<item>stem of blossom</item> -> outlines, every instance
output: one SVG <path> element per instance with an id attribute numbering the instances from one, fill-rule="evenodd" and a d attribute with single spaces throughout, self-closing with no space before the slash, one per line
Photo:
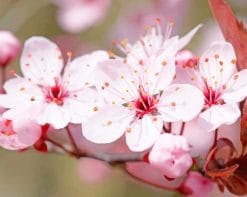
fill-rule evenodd
<path id="1" fill-rule="evenodd" d="M 52 139 L 48 138 L 46 138 L 46 142 L 47 141 L 61 149 L 66 153 L 70 155 L 70 156 L 77 157 L 78 157 L 75 152 L 71 151 L 67 149 L 61 144 L 57 142 Z"/>
<path id="2" fill-rule="evenodd" d="M 70 128 L 69 130 L 69 126 L 67 126 L 66 128 L 66 132 L 67 131 L 70 142 L 73 147 L 75 154 L 78 155 L 80 154 L 80 150 L 79 149 L 77 146 L 72 134 Z"/>
<path id="3" fill-rule="evenodd" d="M 213 149 L 215 147 L 217 143 L 218 133 L 218 129 L 215 130 L 214 143 L 212 147 Z"/>
<path id="4" fill-rule="evenodd" d="M 4 93 L 4 91 L 3 86 L 6 79 L 6 67 L 4 66 L 2 66 L 0 70 L 1 70 L 1 85 L 0 83 L 1 86 L 0 93 Z"/>
<path id="5" fill-rule="evenodd" d="M 172 123 L 168 123 L 168 129 L 169 133 L 171 133 Z"/>
<path id="6" fill-rule="evenodd" d="M 101 153 L 98 152 L 94 153 L 84 153 L 79 156 L 82 157 L 87 157 L 99 160 L 104 161 L 110 164 L 116 164 L 128 162 L 134 162 L 143 161 L 143 156 L 145 156 L 141 153 Z"/>
<path id="7" fill-rule="evenodd" d="M 182 122 L 182 124 L 180 130 L 180 135 L 183 135 L 185 126 L 185 122 Z"/>
<path id="8" fill-rule="evenodd" d="M 53 140 L 53 139 L 48 138 L 45 140 L 51 143 L 61 149 L 66 153 L 71 156 L 80 159 L 78 158 L 86 157 L 95 159 L 107 162 L 108 163 L 113 165 L 114 164 L 118 164 L 128 162 L 132 162 L 143 161 L 143 159 L 144 155 L 141 153 L 104 153 L 100 152 L 92 153 L 83 153 L 79 152 L 77 153 L 73 151 L 71 151 L 67 149 L 61 144 Z"/>

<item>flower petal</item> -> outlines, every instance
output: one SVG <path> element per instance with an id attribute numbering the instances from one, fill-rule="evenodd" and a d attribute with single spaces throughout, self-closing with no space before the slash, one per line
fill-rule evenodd
<path id="1" fill-rule="evenodd" d="M 202 26 L 202 24 L 200 24 L 198 25 L 194 28 L 188 33 L 184 36 L 182 38 L 181 37 L 179 41 L 178 50 L 179 50 L 183 49 L 191 40 L 193 37 Z"/>
<path id="2" fill-rule="evenodd" d="M 161 113 L 162 119 L 167 122 L 185 121 L 189 121 L 191 120 L 201 111 L 204 104 L 204 101 L 202 92 L 197 88 L 193 86 L 185 84 L 174 84 L 170 86 L 169 86 L 163 93 L 160 99 L 160 103 L 158 105 L 158 112 Z"/>
<path id="3" fill-rule="evenodd" d="M 72 93 L 69 98 L 65 99 L 64 102 L 63 107 L 67 109 L 70 115 L 71 120 L 71 124 L 72 123 L 78 124 L 84 122 L 89 116 L 93 114 L 94 111 L 102 105 L 100 101 L 100 98 L 96 90 L 95 90 L 91 88 L 85 88 L 85 89 L 78 91 Z"/>
<path id="4" fill-rule="evenodd" d="M 134 116 L 130 110 L 123 108 L 125 107 L 114 105 L 106 105 L 105 107 L 101 109 L 89 118 L 85 123 L 85 125 L 82 125 L 83 127 L 82 131 L 84 136 L 90 141 L 96 143 L 110 143 L 117 140 L 118 139 L 123 135 L 128 126 L 128 125 Z"/>
<path id="5" fill-rule="evenodd" d="M 22 107 L 22 108 L 26 107 L 31 104 L 44 100 L 44 98 L 42 90 L 37 86 L 31 83 L 23 78 L 18 77 L 18 78 L 9 79 L 9 80 L 5 82 L 4 87 L 5 91 L 6 89 L 7 94 L 4 94 L 0 95 L 0 106 L 2 106 L 6 108 L 11 108 Z"/>
<path id="6" fill-rule="evenodd" d="M 202 128 L 200 124 L 199 125 L 196 119 L 194 119 L 191 121 L 186 123 L 185 126 L 184 130 L 183 135 L 187 140 L 190 146 L 190 152 L 193 158 L 194 157 L 201 156 L 201 157 L 206 156 L 209 150 L 212 146 L 214 142 L 214 133 L 212 132 L 208 132 Z"/>
<path id="7" fill-rule="evenodd" d="M 164 51 L 164 52 L 157 56 L 148 58 L 146 62 L 144 63 L 145 65 L 144 67 L 140 67 L 139 72 L 139 73 L 143 73 L 142 75 L 138 75 L 143 76 L 142 83 L 142 84 L 145 90 L 151 94 L 157 94 L 161 91 L 162 91 L 171 83 L 174 78 L 175 74 L 175 57 L 173 56 L 168 56 L 167 54 L 167 50 Z"/>
<path id="8" fill-rule="evenodd" d="M 36 117 L 37 120 L 40 125 L 49 124 L 56 129 L 60 129 L 66 127 L 70 121 L 70 119 L 69 112 L 64 108 L 54 103 L 50 103 L 48 104 L 44 104 L 43 108 L 43 112 L 40 113 L 38 117 Z"/>
<path id="9" fill-rule="evenodd" d="M 232 76 L 231 78 L 226 85 L 226 88 L 222 95 L 223 100 L 226 102 L 239 102 L 244 100 L 247 95 L 247 69 L 245 69 L 241 71 Z"/>
<path id="10" fill-rule="evenodd" d="M 189 145 L 186 139 L 184 136 L 176 135 L 166 133 L 162 133 L 159 137 L 152 148 L 149 154 L 149 160 L 150 164 L 156 167 L 161 170 L 166 177 L 173 178 L 177 178 L 183 176 L 188 170 L 191 166 L 193 162 L 191 157 L 189 151 L 190 150 Z"/>
<path id="11" fill-rule="evenodd" d="M 143 151 L 151 147 L 162 131 L 163 122 L 162 121 L 159 117 L 153 117 L 146 115 L 144 115 L 142 119 L 138 119 L 134 121 L 132 125 L 127 129 L 126 136 L 126 142 L 131 151 Z"/>
<path id="12" fill-rule="evenodd" d="M 240 111 L 237 105 L 235 104 L 224 104 L 222 105 L 216 105 L 212 106 L 199 115 L 199 117 L 198 124 L 207 131 L 212 131 L 216 129 L 222 125 L 225 124 L 229 125 L 234 123 L 235 122 L 236 122 L 240 115 Z"/>
<path id="13" fill-rule="evenodd" d="M 65 86 L 71 91 L 77 90 L 82 88 L 84 87 L 88 87 L 94 85 L 95 85 L 94 71 L 97 64 L 102 61 L 109 59 L 109 55 L 104 51 L 96 51 L 90 54 L 84 55 L 75 59 L 70 63 L 66 67 L 63 79 Z"/>
<path id="14" fill-rule="evenodd" d="M 24 49 L 21 58 L 21 69 L 24 76 L 29 80 L 35 83 L 40 85 L 51 86 L 55 84 L 54 78 L 58 77 L 60 74 L 63 67 L 63 60 L 61 52 L 57 46 L 57 45 L 47 39 L 43 37 L 32 37 L 25 42 Z"/>
<path id="15" fill-rule="evenodd" d="M 96 73 L 97 73 L 97 88 L 102 94 L 106 100 L 108 102 L 112 104 L 117 103 L 121 104 L 129 102 L 135 100 L 138 96 L 139 79 L 137 74 L 133 71 L 133 73 L 132 74 L 132 69 L 127 65 L 123 63 L 123 59 L 118 58 L 118 59 L 111 60 L 103 62 L 98 65 Z"/>
<path id="16" fill-rule="evenodd" d="M 14 119 L 13 122 L 13 128 L 14 130 L 17 134 L 20 141 L 21 142 L 27 146 L 30 146 L 34 144 L 41 136 L 41 126 L 29 120 L 23 118 L 19 116 L 19 117 Z"/>
<path id="17" fill-rule="evenodd" d="M 166 179 L 160 170 L 155 167 L 154 167 L 148 163 L 144 162 L 128 162 L 126 165 L 126 169 L 128 173 L 136 178 L 141 181 L 164 189 L 169 189 L 173 190 L 179 188 L 179 186 L 183 183 L 184 177 L 180 177 L 176 179 L 172 180 L 170 180 Z"/>
<path id="18" fill-rule="evenodd" d="M 214 89 L 214 90 L 224 85 L 236 71 L 236 56 L 233 48 L 231 44 L 226 42 L 216 42 L 211 45 L 211 46 L 202 56 L 200 59 L 199 66 L 199 70 L 202 76 L 206 81 L 208 85 Z"/>

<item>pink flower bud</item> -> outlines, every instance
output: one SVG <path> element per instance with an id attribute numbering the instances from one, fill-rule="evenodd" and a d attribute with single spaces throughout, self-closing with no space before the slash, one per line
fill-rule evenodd
<path id="1" fill-rule="evenodd" d="M 197 65 L 198 59 L 191 51 L 187 50 L 182 50 L 184 51 L 179 51 L 176 55 L 176 64 L 177 66 L 188 67 L 195 67 Z"/>
<path id="2" fill-rule="evenodd" d="M 20 43 L 18 39 L 10 32 L 8 31 L 0 31 L 0 66 L 7 66 L 18 54 L 20 50 Z"/>
<path id="3" fill-rule="evenodd" d="M 177 136 L 170 134 L 163 133 L 155 143 L 151 151 L 150 152 L 149 158 L 150 164 L 156 167 L 162 171 L 165 177 L 167 177 L 173 179 L 181 176 L 185 174 L 186 172 L 191 166 L 193 162 L 189 152 L 189 146 L 186 140 L 183 136 Z"/>
<path id="4" fill-rule="evenodd" d="M 196 196 L 204 197 L 208 197 L 212 191 L 213 189 L 214 183 L 207 178 L 201 175 L 200 173 L 196 172 L 190 172 L 188 176 L 185 180 L 183 184 L 181 185 L 180 190 L 182 192 L 187 196 L 190 197 L 198 197 Z"/>

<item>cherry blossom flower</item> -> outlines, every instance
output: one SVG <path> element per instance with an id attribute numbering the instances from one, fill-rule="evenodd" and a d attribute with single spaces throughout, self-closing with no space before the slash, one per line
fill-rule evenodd
<path id="1" fill-rule="evenodd" d="M 226 42 L 216 42 L 201 56 L 198 67 L 177 67 L 177 82 L 191 83 L 201 89 L 204 94 L 204 107 L 202 112 L 199 116 L 198 120 L 198 124 L 205 130 L 211 131 L 216 129 L 222 125 L 226 124 L 230 125 L 237 121 L 240 115 L 240 111 L 238 107 L 238 103 L 242 101 L 246 97 L 247 93 L 247 83 L 246 78 L 247 74 L 247 70 L 243 70 L 237 73 L 236 62 L 236 58 L 234 50 L 231 44 Z"/>
<path id="2" fill-rule="evenodd" d="M 29 120 L 17 117 L 12 121 L 6 119 L 1 116 L 0 119 L 0 146 L 6 149 L 11 150 L 17 150 L 24 149 L 32 145 L 40 138 L 41 134 L 41 130 L 40 126 Z"/>
<path id="3" fill-rule="evenodd" d="M 9 64 L 18 54 L 20 50 L 20 43 L 19 41 L 11 32 L 7 31 L 0 31 L 0 66 L 5 66 Z"/>
<path id="4" fill-rule="evenodd" d="M 68 61 L 67 67 L 63 68 L 63 60 L 59 48 L 52 42 L 42 37 L 33 37 L 26 41 L 21 59 L 21 69 L 24 76 L 23 78 L 19 76 L 16 77 L 7 81 L 4 86 L 7 94 L 0 96 L 0 105 L 10 109 L 2 115 L 6 118 L 12 120 L 14 115 L 20 112 L 24 112 L 28 114 L 30 119 L 37 121 L 41 125 L 48 124 L 57 129 L 65 127 L 69 123 L 82 123 L 88 115 L 92 112 L 97 101 L 97 93 L 92 87 L 94 78 L 92 73 L 97 62 L 103 60 L 108 59 L 108 54 L 103 51 L 97 51 L 93 53 L 76 58 L 72 62 Z"/>
<path id="5" fill-rule="evenodd" d="M 76 33 L 85 30 L 99 22 L 104 18 L 110 5 L 110 0 L 53 0 L 54 3 L 59 7 L 58 16 L 58 22 L 62 28 L 66 31 L 73 33 Z"/>
<path id="6" fill-rule="evenodd" d="M 178 84 L 170 85 L 175 75 L 175 56 L 177 49 L 184 45 L 194 33 L 195 29 L 179 42 L 177 37 L 170 38 L 161 36 L 161 31 L 157 33 L 155 28 L 152 28 L 146 36 L 132 46 L 128 43 L 123 41 L 122 46 L 127 55 L 125 59 L 117 57 L 114 59 L 99 64 L 97 69 L 98 75 L 98 87 L 106 101 L 106 106 L 102 108 L 85 123 L 83 131 L 84 136 L 89 140 L 96 143 L 109 143 L 115 141 L 125 133 L 128 147 L 133 151 L 142 151 L 151 147 L 162 131 L 163 126 L 163 122 L 187 121 L 191 120 L 201 111 L 203 104 L 203 95 L 198 89 L 190 85 L 182 84 Z"/>
<path id="7" fill-rule="evenodd" d="M 171 134 L 164 133 L 157 139 L 152 148 L 149 155 L 149 160 L 150 164 L 156 167 L 161 170 L 164 175 L 169 178 L 176 178 L 181 176 L 185 174 L 191 166 L 193 162 L 189 152 L 190 150 L 189 145 L 185 138 L 183 136 L 179 136 Z"/>

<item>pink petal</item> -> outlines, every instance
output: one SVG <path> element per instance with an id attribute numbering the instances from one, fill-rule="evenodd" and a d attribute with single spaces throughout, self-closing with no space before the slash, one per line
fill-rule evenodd
<path id="1" fill-rule="evenodd" d="M 21 68 L 23 75 L 24 73 L 25 78 L 37 84 L 46 86 L 50 86 L 54 85 L 54 78 L 58 77 L 63 67 L 63 59 L 60 51 L 56 44 L 43 37 L 30 37 L 25 43 L 23 51 L 21 58 Z"/>
<path id="2" fill-rule="evenodd" d="M 6 66 L 12 61 L 16 58 L 20 50 L 21 45 L 19 41 L 11 32 L 7 31 L 0 31 L 0 66 Z"/>
<path id="3" fill-rule="evenodd" d="M 168 189 L 175 189 L 179 187 L 182 183 L 183 181 L 183 177 L 178 178 L 170 181 L 166 179 L 160 170 L 154 167 L 147 163 L 143 162 L 130 162 L 126 164 L 126 169 L 128 173 L 136 178 L 141 181 L 145 183 L 153 185 L 161 188 Z"/>
<path id="4" fill-rule="evenodd" d="M 176 136 L 172 134 L 167 134 L 165 133 L 161 135 L 160 136 L 155 143 L 150 152 L 149 157 L 150 164 L 157 168 L 161 170 L 166 177 L 172 178 L 176 178 L 184 175 L 191 166 L 193 162 L 191 157 L 189 153 L 189 145 L 186 140 L 183 136 Z"/>
<path id="5" fill-rule="evenodd" d="M 195 118 L 194 120 L 190 121 L 191 122 L 186 122 L 184 130 L 183 135 L 187 140 L 189 145 L 190 145 L 190 152 L 193 157 L 202 156 L 200 157 L 206 156 L 209 150 L 212 146 L 214 142 L 214 133 L 212 132 L 208 132 L 202 128 L 200 124 L 199 125 Z"/>
<path id="6" fill-rule="evenodd" d="M 36 142 L 38 141 L 38 140 L 41 136 L 41 126 L 29 120 L 22 119 L 21 117 L 20 117 L 13 120 L 13 128 L 15 132 L 16 132 L 18 137 L 20 141 L 21 142 L 27 146 L 31 146 L 32 145 Z"/>
<path id="7" fill-rule="evenodd" d="M 207 178 L 201 175 L 200 173 L 196 172 L 189 172 L 189 174 L 185 180 L 185 181 L 182 186 L 182 187 L 189 188 L 187 189 L 191 190 L 191 194 L 187 195 L 189 197 L 195 197 L 199 196 L 202 197 L 206 197 L 211 196 L 210 194 L 212 193 L 214 185 L 214 182 Z"/>

